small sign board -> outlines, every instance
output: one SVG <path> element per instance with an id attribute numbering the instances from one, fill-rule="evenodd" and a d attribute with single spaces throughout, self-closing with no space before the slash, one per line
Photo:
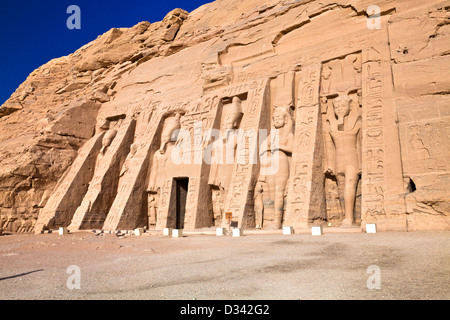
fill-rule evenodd
<path id="1" fill-rule="evenodd" d="M 230 226 L 233 228 L 238 228 L 238 222 L 236 221 L 231 221 Z"/>
<path id="2" fill-rule="evenodd" d="M 232 212 L 225 212 L 225 219 L 227 220 L 231 220 L 232 218 Z"/>

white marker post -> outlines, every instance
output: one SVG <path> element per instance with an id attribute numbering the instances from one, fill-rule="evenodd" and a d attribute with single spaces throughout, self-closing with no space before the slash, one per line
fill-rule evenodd
<path id="1" fill-rule="evenodd" d="M 293 231 L 293 227 L 287 226 L 283 226 L 283 235 L 290 235 L 294 233 Z"/>
<path id="2" fill-rule="evenodd" d="M 315 236 L 321 236 L 323 234 L 322 229 L 322 227 L 320 226 L 316 226 L 318 227 L 312 227 L 312 235 Z"/>
<path id="3" fill-rule="evenodd" d="M 235 237 L 242 237 L 243 235 L 243 230 L 240 228 L 234 228 L 232 231 L 232 236 Z"/>
<path id="4" fill-rule="evenodd" d="M 216 236 L 224 236 L 226 231 L 226 229 L 224 228 L 217 228 L 216 231 Z"/>
<path id="5" fill-rule="evenodd" d="M 366 233 L 377 233 L 376 226 L 376 224 L 366 224 Z"/>
<path id="6" fill-rule="evenodd" d="M 175 238 L 181 238 L 183 237 L 183 233 L 182 229 L 176 229 L 172 230 L 172 237 Z"/>

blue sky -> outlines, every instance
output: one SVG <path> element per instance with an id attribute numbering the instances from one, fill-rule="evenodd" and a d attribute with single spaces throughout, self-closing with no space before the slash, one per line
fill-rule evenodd
<path id="1" fill-rule="evenodd" d="M 69 1 L 63 0 L 18 1 L 12 0 L 1 0 L 0 5 L 0 105 L 3 104 L 32 71 L 52 59 L 70 54 L 85 44 L 95 39 L 101 34 L 114 27 L 131 27 L 141 21 L 157 22 L 163 19 L 168 12 L 176 8 L 181 8 L 189 12 L 206 3 L 212 2 L 214 0 L 165 0 L 161 1 L 149 0 L 130 0 L 126 1 L 110 0 L 73 0 Z M 68 30 L 66 22 L 70 15 L 66 13 L 69 5 L 77 5 L 81 10 L 81 30 Z"/>

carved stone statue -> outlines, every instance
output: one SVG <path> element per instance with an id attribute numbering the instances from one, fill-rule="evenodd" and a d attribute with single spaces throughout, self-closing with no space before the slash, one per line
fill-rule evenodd
<path id="1" fill-rule="evenodd" d="M 278 145 L 268 146 L 267 150 L 263 150 L 262 154 L 267 153 L 268 156 L 273 158 L 278 164 L 278 170 L 265 175 L 265 177 L 267 184 L 269 197 L 273 205 L 274 217 L 273 227 L 277 229 L 281 228 L 284 209 L 284 200 L 286 185 L 289 177 L 290 163 L 290 158 L 292 154 L 294 134 L 293 133 L 293 120 L 287 108 L 285 107 L 279 107 L 274 110 L 273 117 L 273 127 L 268 139 L 269 143 L 273 140 L 272 136 L 277 133 L 279 137 L 279 141 Z"/>
<path id="2" fill-rule="evenodd" d="M 337 185 L 335 181 L 331 179 L 326 179 L 325 184 L 326 201 L 327 207 L 327 218 L 330 223 L 332 220 L 336 219 L 340 221 L 343 219 L 343 212 L 341 208 L 341 204 L 339 200 L 339 196 L 338 189 Z"/>
<path id="3" fill-rule="evenodd" d="M 209 185 L 221 189 L 224 196 L 227 193 L 230 182 L 236 155 L 237 143 L 237 137 L 233 129 L 238 129 L 241 120 L 243 116 L 241 101 L 238 97 L 234 97 L 231 106 L 223 108 L 222 135 L 220 140 L 214 141 L 211 156 L 212 154 L 212 161 L 209 181 Z M 230 153 L 232 151 L 234 158 L 230 159 L 229 154 L 227 158 L 227 152 Z M 231 150 L 227 150 L 228 147 Z"/>
<path id="4" fill-rule="evenodd" d="M 153 194 L 149 194 L 148 201 L 148 227 L 149 229 L 155 226 L 157 221 L 157 203 L 156 196 Z"/>
<path id="5" fill-rule="evenodd" d="M 120 190 L 125 179 L 124 177 L 129 170 L 132 165 L 134 156 L 136 153 L 138 149 L 138 145 L 137 143 L 133 143 L 130 147 L 130 151 L 122 166 L 121 170 L 119 174 L 118 190 Z"/>
<path id="6" fill-rule="evenodd" d="M 162 168 L 165 168 L 166 163 L 171 160 L 171 153 L 166 151 L 170 148 L 172 148 L 177 140 L 177 136 L 175 136 L 177 130 L 181 128 L 181 121 L 180 123 L 181 113 L 175 113 L 175 114 L 166 118 L 163 126 L 161 135 L 160 148 L 154 153 L 151 166 L 149 182 L 148 186 L 147 191 L 157 192 L 161 181 L 165 179 L 162 176 Z"/>
<path id="7" fill-rule="evenodd" d="M 255 187 L 254 197 L 254 201 L 255 221 L 256 229 L 262 229 L 263 225 L 264 203 L 263 193 L 264 191 L 264 186 L 262 181 L 258 180 Z"/>
<path id="8" fill-rule="evenodd" d="M 6 228 L 6 224 L 8 219 L 6 215 L 2 215 L 4 216 L 0 216 L 0 229 Z"/>
<path id="9" fill-rule="evenodd" d="M 166 145 L 172 141 L 176 141 L 175 140 L 172 135 L 173 135 L 176 130 L 181 128 L 181 122 L 180 124 L 181 114 L 177 113 L 176 113 L 174 117 L 170 117 L 166 119 L 163 130 L 161 136 L 161 145 L 159 151 L 162 155 L 165 151 Z"/>
<path id="10" fill-rule="evenodd" d="M 325 133 L 331 136 L 326 146 L 327 150 L 327 167 L 326 172 L 336 177 L 338 188 L 339 198 L 344 211 L 345 216 L 342 222 L 342 227 L 347 227 L 352 225 L 354 218 L 354 210 L 357 185 L 361 171 L 361 144 L 360 140 L 361 120 L 359 111 L 352 107 L 352 100 L 349 96 L 345 95 L 334 99 L 333 104 L 333 112 L 330 111 L 325 128 Z"/>
<path id="11" fill-rule="evenodd" d="M 100 151 L 100 152 L 103 156 L 105 154 L 107 149 L 111 144 L 117 134 L 117 130 L 113 129 L 110 130 L 109 129 L 103 138 L 102 143 L 102 147 Z"/>
<path id="12" fill-rule="evenodd" d="M 213 209 L 214 221 L 216 226 L 220 226 L 221 224 L 223 213 L 224 202 L 223 195 L 223 191 L 219 189 L 213 189 L 212 192 L 212 203 Z"/>
<path id="13" fill-rule="evenodd" d="M 111 129 L 106 132 L 102 140 L 102 146 L 96 161 L 96 167 L 94 168 L 98 168 L 101 164 L 103 158 L 108 148 L 111 144 L 117 134 L 117 130 L 113 129 Z"/>
<path id="14" fill-rule="evenodd" d="M 138 149 L 138 145 L 136 143 L 132 143 L 130 147 L 130 151 L 121 169 L 121 171 L 119 175 L 120 177 L 124 176 L 127 171 L 128 171 L 130 167 L 131 161 Z"/>

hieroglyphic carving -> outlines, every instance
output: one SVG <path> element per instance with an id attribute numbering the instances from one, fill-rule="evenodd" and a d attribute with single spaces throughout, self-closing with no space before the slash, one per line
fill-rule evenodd
<path id="1" fill-rule="evenodd" d="M 405 151 L 405 173 L 410 174 L 414 174 L 426 172 L 442 172 L 450 170 L 450 152 L 446 146 L 450 136 L 450 130 L 447 124 L 442 121 L 428 121 L 411 123 L 403 125 L 401 129 L 404 133 L 403 134 L 406 146 Z"/>
<path id="2" fill-rule="evenodd" d="M 321 143 L 317 143 L 323 138 L 319 129 L 322 126 L 319 117 L 319 104 L 320 64 L 314 64 L 302 68 L 300 75 L 300 83 L 298 89 L 298 100 L 295 113 L 296 124 L 292 160 L 292 168 L 288 188 L 286 215 L 284 222 L 285 225 L 301 227 L 307 227 L 311 214 L 321 215 L 323 210 L 321 203 L 323 202 L 323 182 L 316 179 L 322 179 L 320 173 L 322 164 L 321 160 L 323 147 Z"/>
<path id="3" fill-rule="evenodd" d="M 159 206 L 161 209 L 166 208 L 168 208 L 169 204 L 170 197 L 170 193 L 172 188 L 172 179 L 168 179 L 167 181 L 166 179 L 161 189 L 161 195 L 160 206 Z"/>
<path id="4" fill-rule="evenodd" d="M 361 88 L 361 71 L 362 73 L 361 55 L 357 53 L 344 56 L 346 57 L 331 60 L 323 65 L 321 77 L 322 77 L 321 91 L 321 95 L 329 95 L 338 92 L 348 92 L 355 88 Z"/>
<path id="5" fill-rule="evenodd" d="M 241 227 L 253 225 L 254 221 L 250 221 L 253 214 L 252 208 L 246 205 L 250 194 L 253 190 L 258 167 L 253 161 L 249 161 L 253 151 L 256 151 L 255 140 L 246 134 L 253 134 L 257 135 L 261 123 L 263 111 L 267 97 L 268 86 L 269 82 L 267 78 L 264 80 L 243 84 L 244 88 L 249 89 L 247 96 L 247 106 L 243 116 L 241 129 L 245 134 L 239 144 L 240 148 L 237 152 L 238 156 L 244 154 L 244 161 L 235 161 L 233 168 L 229 189 L 231 191 L 226 194 L 224 212 L 233 212 L 233 220 L 238 222 Z M 230 88 L 230 93 L 239 93 Z M 223 217 L 222 221 L 223 223 L 227 220 Z"/>
<path id="6" fill-rule="evenodd" d="M 165 179 L 162 185 L 159 189 L 159 201 L 158 205 L 157 216 L 156 229 L 161 229 L 167 227 L 174 227 L 171 224 L 170 219 L 174 220 L 174 217 L 170 217 L 170 212 L 175 210 L 174 209 L 175 204 L 171 201 L 171 197 L 175 195 L 174 194 L 173 189 L 174 181 L 171 177 L 170 179 Z M 171 209 L 171 204 L 173 208 Z"/>
<path id="7" fill-rule="evenodd" d="M 362 142 L 362 202 L 361 206 L 363 221 L 366 215 L 381 215 L 385 214 L 384 205 L 385 176 L 384 165 L 385 161 L 383 123 L 382 94 L 382 81 L 381 56 L 379 52 L 371 47 L 363 51 L 362 86 L 363 105 L 362 110 L 362 125 L 363 129 Z"/>

